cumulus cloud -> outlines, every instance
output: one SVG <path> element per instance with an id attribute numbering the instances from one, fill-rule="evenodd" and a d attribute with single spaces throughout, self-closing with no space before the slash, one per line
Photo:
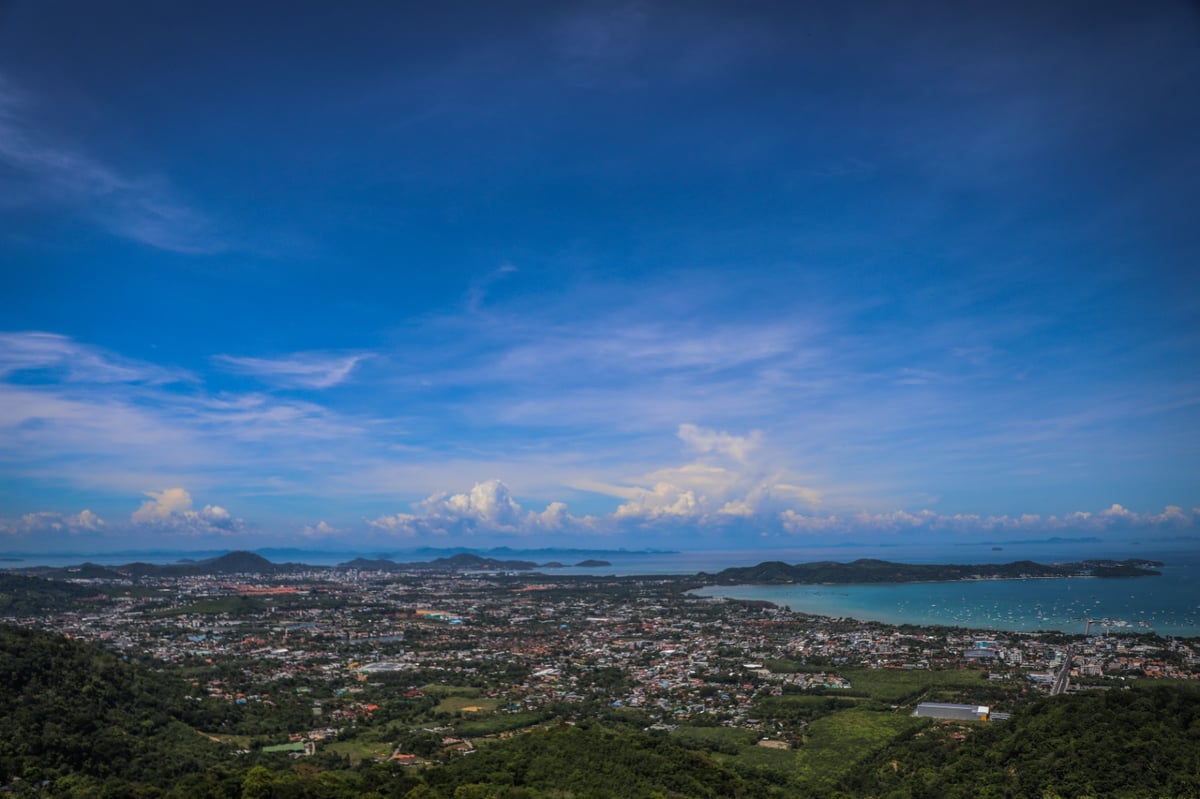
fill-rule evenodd
<path id="1" fill-rule="evenodd" d="M 568 511 L 566 503 L 558 502 L 552 502 L 539 514 L 532 515 L 530 521 L 533 526 L 541 530 L 554 532 L 566 530 L 575 521 Z"/>
<path id="2" fill-rule="evenodd" d="M 195 534 L 212 533 L 227 535 L 238 531 L 243 525 L 242 520 L 234 518 L 226 508 L 214 505 L 206 505 L 199 510 L 193 510 L 193 500 L 189 492 L 182 488 L 177 487 L 155 492 L 144 492 L 149 499 L 143 502 L 139 508 L 131 514 L 131 520 L 135 525 L 154 526 Z"/>
<path id="3" fill-rule="evenodd" d="M 749 436 L 739 436 L 720 431 L 702 428 L 693 424 L 681 424 L 678 429 L 677 436 L 695 451 L 702 453 L 715 453 L 728 456 L 740 463 L 746 463 L 752 451 L 759 447 L 762 442 L 762 432 L 756 430 L 751 432 Z"/>
<path id="4" fill-rule="evenodd" d="M 371 356 L 367 354 L 346 354 L 338 355 L 326 353 L 304 352 L 277 359 L 223 355 L 214 356 L 213 360 L 230 371 L 255 377 L 273 385 L 288 388 L 324 389 L 335 386 L 347 380 L 357 365 Z"/>
<path id="5" fill-rule="evenodd" d="M 399 537 L 414 537 L 420 533 L 419 518 L 415 514 L 399 513 L 379 517 L 366 521 L 370 526 Z M 432 530 L 429 532 L 445 532 Z"/>
<path id="6" fill-rule="evenodd" d="M 441 520 L 448 522 L 461 522 L 502 530 L 515 528 L 521 521 L 522 509 L 512 497 L 507 486 L 498 479 L 475 484 L 470 492 L 448 495 L 435 495 L 419 503 L 417 507 L 425 518 Z"/>
<path id="7" fill-rule="evenodd" d="M 515 501 L 507 485 L 497 479 L 474 484 L 471 491 L 451 494 L 435 494 L 413 505 L 414 513 L 400 513 L 382 516 L 367 522 L 370 526 L 397 536 L 437 535 L 481 532 L 515 534 L 562 531 L 589 526 L 590 519 L 571 516 L 563 502 L 551 502 L 542 512 L 526 511 Z"/>
<path id="8" fill-rule="evenodd" d="M 655 470 L 624 485 L 585 481 L 576 483 L 576 487 L 616 497 L 625 501 L 613 513 L 613 519 L 625 522 L 667 522 L 688 519 L 700 525 L 709 524 L 719 526 L 757 517 L 768 518 L 786 508 L 815 506 L 821 502 L 822 494 L 818 489 L 797 484 L 787 470 L 776 466 L 764 449 L 764 437 L 760 431 L 740 435 L 690 424 L 681 424 L 676 434 L 696 459 L 681 465 Z"/>
<path id="9" fill-rule="evenodd" d="M 340 534 L 344 531 L 329 524 L 324 520 L 320 520 L 314 525 L 306 525 L 301 531 L 304 536 L 310 538 L 319 538 L 328 537 Z"/>
<path id="10" fill-rule="evenodd" d="M 45 511 L 28 513 L 15 520 L 0 520 L 0 533 L 15 535 L 42 533 L 62 533 L 75 534 L 102 530 L 107 526 L 105 520 L 90 510 L 85 509 L 77 514 L 66 514 Z"/>
<path id="11" fill-rule="evenodd" d="M 649 519 L 668 517 L 693 517 L 699 515 L 706 498 L 696 496 L 695 492 L 666 482 L 661 482 L 649 489 L 634 489 L 634 498 L 618 507 L 614 515 L 617 519 L 635 517 Z"/>

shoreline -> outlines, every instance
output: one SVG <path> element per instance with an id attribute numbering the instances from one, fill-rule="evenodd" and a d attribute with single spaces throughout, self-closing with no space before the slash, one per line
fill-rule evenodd
<path id="1" fill-rule="evenodd" d="M 1193 634 L 1163 633 L 1150 628 L 1136 628 L 1126 623 L 1122 625 L 1102 625 L 1100 619 L 1091 619 L 1096 626 L 1105 628 L 1105 632 L 1088 634 L 1052 627 L 1042 627 L 1029 629 L 967 624 L 958 622 L 924 621 L 917 620 L 899 621 L 863 617 L 844 613 L 839 615 L 798 609 L 778 600 L 753 597 L 743 597 L 719 595 L 704 595 L 695 593 L 710 586 L 685 591 L 685 595 L 705 599 L 763 603 L 772 607 L 826 623 L 847 621 L 862 624 L 875 624 L 892 628 L 908 627 L 957 630 L 973 633 L 998 633 L 1016 635 L 1060 635 L 1075 638 L 1106 636 L 1149 636 L 1193 642 L 1200 642 L 1200 632 Z"/>

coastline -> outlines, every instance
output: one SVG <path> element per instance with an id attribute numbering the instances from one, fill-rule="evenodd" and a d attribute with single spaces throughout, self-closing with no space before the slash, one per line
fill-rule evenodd
<path id="1" fill-rule="evenodd" d="M 800 613 L 834 619 L 845 618 L 894 625 L 936 626 L 1011 632 L 1054 631 L 1067 634 L 1081 634 L 1088 619 L 1101 623 L 1092 626 L 1116 632 L 1147 633 L 1192 638 L 1200 637 L 1200 610 L 1192 594 L 1194 568 L 1157 577 L 1081 581 L 1070 577 L 967 580 L 858 584 L 839 583 L 772 585 L 705 585 L 689 591 L 691 596 L 763 601 Z"/>

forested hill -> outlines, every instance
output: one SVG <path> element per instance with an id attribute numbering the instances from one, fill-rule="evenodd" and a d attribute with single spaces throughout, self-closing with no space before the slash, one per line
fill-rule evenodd
<path id="1" fill-rule="evenodd" d="M 627 797 L 782 799 L 795 796 L 852 797 L 1200 797 L 1200 689 L 1165 685 L 1041 699 L 1016 713 L 1010 721 L 974 725 L 961 743 L 962 722 L 916 722 L 888 743 L 893 724 L 882 728 L 881 749 L 854 755 L 833 779 L 808 779 L 785 760 L 771 759 L 776 768 L 735 763 L 720 755 L 681 746 L 673 736 L 644 732 L 645 717 L 618 713 L 602 703 L 594 721 L 549 725 L 506 740 L 493 739 L 470 755 L 424 769 L 370 762 L 353 769 L 334 755 L 295 764 L 264 753 L 241 757 L 196 731 L 214 728 L 211 706 L 190 696 L 189 685 L 119 658 L 95 646 L 44 633 L 0 625 L 0 789 L 24 796 L 214 798 L 273 797 L 312 799 L 373 796 L 383 799 L 623 799 Z M 379 734 L 406 735 L 399 727 Z"/>
<path id="2" fill-rule="evenodd" d="M 80 601 L 97 595 L 97 589 L 66 582 L 0 572 L 0 616 L 16 617 L 63 610 L 75 606 Z"/>
<path id="3" fill-rule="evenodd" d="M 889 583 L 951 581 L 977 579 L 1041 578 L 1083 576 L 1106 577 L 1151 576 L 1161 574 L 1153 568 L 1164 564 L 1160 562 L 1143 560 L 1093 560 L 1071 563 L 1041 564 L 1031 561 L 1018 561 L 1005 564 L 904 564 L 875 559 L 860 559 L 848 563 L 821 561 L 790 565 L 781 561 L 766 561 L 755 566 L 728 568 L 714 575 L 699 575 L 707 581 L 719 584 L 843 583 Z"/>
<path id="4" fill-rule="evenodd" d="M 1200 688 L 1163 685 L 1129 690 L 1113 690 L 1050 698 L 1029 705 L 1007 722 L 988 724 L 957 746 L 946 734 L 945 725 L 935 725 L 895 744 L 855 770 L 844 787 L 849 795 L 867 797 L 937 797 L 941 799 L 972 799 L 976 797 L 1167 797 L 1179 799 L 1200 797 Z"/>
<path id="5" fill-rule="evenodd" d="M 200 704 L 189 698 L 186 684 L 124 661 L 99 647 L 46 633 L 0 625 L 0 760 L 0 785 L 7 785 L 17 776 L 29 783 L 72 775 L 121 778 L 164 785 L 180 775 L 199 770 L 217 761 L 225 750 L 197 733 L 184 720 L 202 711 Z"/>

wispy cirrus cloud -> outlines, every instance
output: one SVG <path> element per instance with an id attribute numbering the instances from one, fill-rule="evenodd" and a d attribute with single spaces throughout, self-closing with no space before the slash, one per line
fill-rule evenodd
<path id="1" fill-rule="evenodd" d="M 123 358 L 64 336 L 44 333 L 4 333 L 0 337 L 0 472 L 15 476 L 53 475 L 81 486 L 138 491 L 150 481 L 206 486 L 233 478 L 248 488 L 340 456 L 334 451 L 359 446 L 370 451 L 372 443 L 363 437 L 362 424 L 321 404 L 257 392 L 236 394 L 207 392 L 203 382 L 185 371 Z M 327 442 L 328 446 L 313 452 L 313 441 Z"/>
<path id="2" fill-rule="evenodd" d="M 227 240 L 210 217 L 183 201 L 165 178 L 125 171 L 82 149 L 65 142 L 35 119 L 32 100 L 9 80 L 0 73 L 0 160 L 27 185 L 21 193 L 6 195 L 6 202 L 45 203 L 69 207 L 77 214 L 100 225 L 113 234 L 158 249 L 186 254 L 211 254 L 230 248 Z"/>
<path id="3" fill-rule="evenodd" d="M 26 331 L 0 333 L 0 378 L 23 372 L 49 372 L 69 382 L 84 383 L 128 383 L 159 384 L 195 380 L 194 376 L 183 370 L 173 369 L 121 357 L 96 347 L 81 344 L 66 336 L 48 332 Z"/>
<path id="4" fill-rule="evenodd" d="M 291 388 L 326 389 L 347 381 L 357 365 L 371 357 L 371 354 L 346 354 L 342 355 L 314 352 L 303 352 L 280 358 L 266 358 L 225 355 L 214 356 L 213 360 L 222 367 L 234 372 L 254 377 L 275 386 Z"/>

